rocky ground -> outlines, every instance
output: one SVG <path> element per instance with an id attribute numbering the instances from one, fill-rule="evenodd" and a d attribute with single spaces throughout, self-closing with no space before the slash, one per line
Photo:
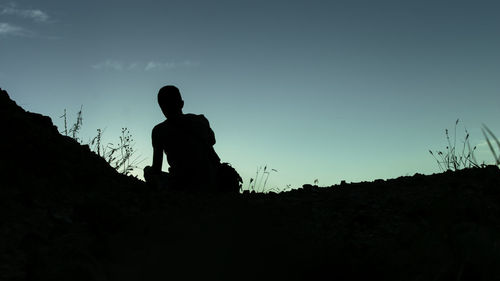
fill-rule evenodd
<path id="1" fill-rule="evenodd" d="M 104 160 L 70 138 L 61 136 L 48 117 L 24 111 L 0 89 L 0 149 L 2 157 L 0 164 L 0 280 L 174 280 L 185 279 L 244 280 L 267 279 L 308 280 L 358 280 L 380 278 L 384 280 L 500 280 L 500 170 L 495 166 L 425 176 L 417 175 L 389 180 L 324 187 L 306 185 L 301 189 L 278 194 L 220 194 L 149 189 L 142 181 L 116 173 Z"/>

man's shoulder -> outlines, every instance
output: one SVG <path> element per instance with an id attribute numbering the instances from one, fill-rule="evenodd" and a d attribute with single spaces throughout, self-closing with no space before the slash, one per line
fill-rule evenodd
<path id="1" fill-rule="evenodd" d="M 191 123 L 198 124 L 208 124 L 208 119 L 202 114 L 194 114 L 190 113 L 184 115 L 185 120 Z"/>
<path id="2" fill-rule="evenodd" d="M 167 124 L 166 120 L 162 122 L 161 122 L 154 126 L 152 132 L 153 130 L 153 134 L 158 133 L 161 131 L 165 130 L 166 126 L 167 128 Z"/>
<path id="3" fill-rule="evenodd" d="M 199 114 L 187 113 L 189 114 L 185 114 L 184 116 L 186 119 L 197 120 L 206 120 L 206 118 L 203 114 Z"/>
<path id="4" fill-rule="evenodd" d="M 167 120 L 163 121 L 154 126 L 153 130 L 159 128 L 165 127 L 167 124 Z"/>

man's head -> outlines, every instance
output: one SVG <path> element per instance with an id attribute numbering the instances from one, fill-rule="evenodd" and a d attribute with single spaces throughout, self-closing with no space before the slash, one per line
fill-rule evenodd
<path id="1" fill-rule="evenodd" d="M 162 111 L 167 119 L 171 117 L 174 118 L 182 115 L 182 110 L 184 103 L 181 97 L 179 89 L 177 87 L 170 85 L 162 87 L 159 91 L 158 96 L 158 102 Z"/>

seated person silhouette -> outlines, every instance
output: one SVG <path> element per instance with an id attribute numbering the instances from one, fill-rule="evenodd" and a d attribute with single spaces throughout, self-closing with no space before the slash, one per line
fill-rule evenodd
<path id="1" fill-rule="evenodd" d="M 179 189 L 191 190 L 196 189 L 208 190 L 214 188 L 217 178 L 217 171 L 220 165 L 220 160 L 213 147 L 216 141 L 214 133 L 210 127 L 209 122 L 203 115 L 187 114 L 182 113 L 184 102 L 177 87 L 169 85 L 161 88 L 158 94 L 158 103 L 167 120 L 156 125 L 152 131 L 153 160 L 152 165 L 144 168 L 144 179 L 156 188 Z M 165 153 L 169 166 L 168 173 L 162 172 L 163 153 Z"/>

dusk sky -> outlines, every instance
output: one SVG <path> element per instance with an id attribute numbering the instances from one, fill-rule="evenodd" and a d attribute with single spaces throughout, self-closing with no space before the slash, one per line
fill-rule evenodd
<path id="1" fill-rule="evenodd" d="M 240 173 L 246 186 L 258 167 L 266 165 L 279 171 L 270 176 L 267 188 L 298 187 L 318 179 L 321 186 L 337 184 L 342 180 L 353 182 L 392 178 L 416 173 L 431 174 L 440 170 L 428 151 L 446 147 L 445 128 L 453 129 L 456 119 L 460 118 L 457 134 L 458 144 L 465 138 L 464 125 L 471 132 L 471 145 L 478 145 L 477 159 L 492 164 L 493 158 L 482 137 L 481 124 L 486 124 L 500 136 L 500 1 L 426 1 L 375 1 L 371 0 L 331 1 L 188 1 L 92 1 L 47 0 L 43 1 L 0 1 L 0 84 L 18 104 L 27 110 L 50 116 L 61 131 L 63 122 L 59 117 L 67 109 L 69 121 L 74 120 L 77 111 L 83 105 L 83 127 L 80 136 L 86 142 L 95 135 L 97 128 L 106 128 L 104 140 L 116 143 L 122 127 L 128 127 L 135 140 L 137 153 L 147 159 L 140 166 L 150 165 L 152 160 L 151 129 L 164 119 L 155 99 L 160 87 L 170 84 L 179 87 L 185 102 L 184 113 L 205 114 L 216 135 L 215 149 L 223 161 L 231 163 Z M 32 159 L 32 165 L 39 165 L 44 159 Z"/>

